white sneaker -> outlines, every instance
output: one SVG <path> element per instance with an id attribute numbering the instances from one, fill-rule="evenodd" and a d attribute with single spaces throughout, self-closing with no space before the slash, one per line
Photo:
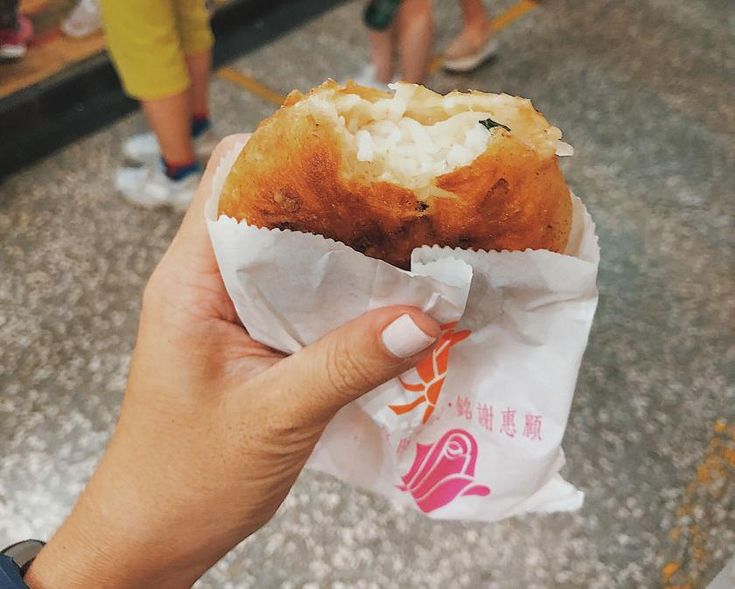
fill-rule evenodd
<path id="1" fill-rule="evenodd" d="M 201 177 L 201 173 L 192 173 L 179 180 L 171 180 L 164 172 L 162 166 L 127 167 L 119 169 L 115 181 L 115 187 L 126 200 L 136 205 L 146 208 L 155 208 L 167 206 L 181 212 L 187 209 L 196 192 Z"/>
<path id="2" fill-rule="evenodd" d="M 360 85 L 369 87 L 384 91 L 389 91 L 388 84 L 384 84 L 377 79 L 376 68 L 373 64 L 368 64 L 354 77 L 354 81 Z M 396 74 L 390 83 L 394 83 L 400 81 L 400 76 Z"/>
<path id="3" fill-rule="evenodd" d="M 93 34 L 102 29 L 102 22 L 100 12 L 100 8 L 97 0 L 80 0 L 75 7 L 62 23 L 60 28 L 67 36 L 75 38 L 82 38 Z"/>
<path id="4" fill-rule="evenodd" d="M 148 132 L 130 136 L 123 144 L 122 149 L 124 157 L 132 163 L 147 165 L 154 165 L 159 163 L 161 156 L 159 146 L 155 134 Z M 219 136 L 215 134 L 214 129 L 211 127 L 192 141 L 194 150 L 196 157 L 204 161 L 208 160 L 215 147 L 219 142 Z"/>

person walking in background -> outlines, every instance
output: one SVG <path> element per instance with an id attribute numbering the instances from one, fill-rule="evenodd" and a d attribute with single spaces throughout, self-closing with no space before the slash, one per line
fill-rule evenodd
<path id="1" fill-rule="evenodd" d="M 407 82 L 422 83 L 427 75 L 431 59 L 434 29 L 430 0 L 372 0 L 368 5 L 365 12 L 365 22 L 369 29 L 372 63 L 363 70 L 356 78 L 357 82 L 367 86 L 383 88 L 389 83 L 400 79 Z M 400 74 L 396 74 L 394 59 L 396 52 L 401 66 Z"/>
<path id="2" fill-rule="evenodd" d="M 461 73 L 474 70 L 497 53 L 498 45 L 497 41 L 494 37 L 487 14 L 482 0 L 459 0 L 463 15 L 463 28 L 450 44 L 444 54 L 443 66 L 446 71 Z"/>
<path id="3" fill-rule="evenodd" d="M 358 83 L 372 87 L 383 88 L 392 81 L 401 80 L 414 83 L 423 83 L 429 72 L 434 34 L 434 25 L 430 0 L 371 0 L 366 7 L 364 19 L 369 31 L 372 62 L 355 78 Z M 498 45 L 493 35 L 487 13 L 482 0 L 459 0 L 463 17 L 463 28 L 449 45 L 443 56 L 443 66 L 445 70 L 459 73 L 474 70 L 496 54 Z M 396 74 L 393 61 L 397 52 L 401 68 L 400 74 Z"/>
<path id="4" fill-rule="evenodd" d="M 200 159 L 208 156 L 215 144 L 209 116 L 208 85 L 211 67 L 213 39 L 205 0 L 101 0 L 102 17 L 110 54 L 126 93 L 140 101 L 151 132 L 130 137 L 122 146 L 125 159 L 136 165 L 122 167 L 117 173 L 115 184 L 122 196 L 133 203 L 146 207 L 169 206 L 182 211 L 192 199 L 202 172 Z"/>
<path id="5" fill-rule="evenodd" d="M 18 8 L 20 0 L 0 0 L 0 59 L 17 59 L 21 58 L 26 54 L 28 45 L 33 35 L 33 27 L 31 21 L 26 17 L 18 13 Z"/>

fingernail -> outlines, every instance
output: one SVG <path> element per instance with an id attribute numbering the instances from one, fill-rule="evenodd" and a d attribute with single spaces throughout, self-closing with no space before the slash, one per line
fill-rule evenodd
<path id="1" fill-rule="evenodd" d="M 385 328 L 381 336 L 383 343 L 390 353 L 399 358 L 407 358 L 414 355 L 423 350 L 435 342 L 435 338 L 423 332 L 408 314 L 403 314 Z"/>

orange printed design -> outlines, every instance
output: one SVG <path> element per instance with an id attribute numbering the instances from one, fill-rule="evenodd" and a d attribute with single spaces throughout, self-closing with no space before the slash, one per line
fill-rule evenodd
<path id="1" fill-rule="evenodd" d="M 400 405 L 389 405 L 390 409 L 398 415 L 404 414 L 423 404 L 427 403 L 422 420 L 423 425 L 427 423 L 435 408 L 446 377 L 450 350 L 453 346 L 470 336 L 471 330 L 454 331 L 457 323 L 441 325 L 442 333 L 430 355 L 424 358 L 414 369 L 422 382 L 416 383 L 409 383 L 400 378 L 399 379 L 405 391 L 422 393 L 415 400 L 409 403 Z"/>

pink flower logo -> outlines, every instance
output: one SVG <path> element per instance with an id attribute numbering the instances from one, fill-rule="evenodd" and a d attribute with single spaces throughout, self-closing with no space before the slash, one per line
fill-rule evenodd
<path id="1" fill-rule="evenodd" d="M 446 505 L 458 497 L 469 495 L 488 496 L 491 491 L 489 487 L 475 483 L 474 476 L 478 450 L 476 441 L 470 433 L 460 428 L 449 431 L 438 441 L 432 445 L 416 444 L 416 456 L 410 469 L 402 478 L 404 484 L 397 487 L 411 494 L 417 505 L 423 512 L 428 513 Z"/>

